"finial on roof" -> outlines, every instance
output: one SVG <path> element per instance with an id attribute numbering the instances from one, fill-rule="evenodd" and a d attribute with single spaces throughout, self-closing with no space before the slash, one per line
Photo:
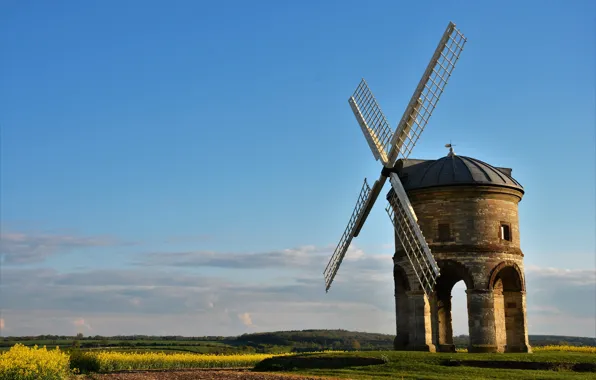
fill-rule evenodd
<path id="1" fill-rule="evenodd" d="M 453 150 L 453 146 L 456 146 L 452 144 L 451 145 L 451 141 L 450 143 L 445 145 L 446 148 L 450 148 L 449 149 L 448 157 L 454 156 L 455 154 Z"/>

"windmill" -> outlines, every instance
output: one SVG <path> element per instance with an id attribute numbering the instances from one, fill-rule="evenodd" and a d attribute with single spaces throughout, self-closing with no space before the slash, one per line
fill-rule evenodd
<path id="1" fill-rule="evenodd" d="M 459 31 L 454 23 L 450 21 L 394 133 L 363 78 L 355 91 L 349 99 L 350 106 L 376 160 L 381 160 L 383 166 L 379 179 L 370 187 L 365 179 L 356 204 L 347 226 L 324 272 L 327 293 L 353 238 L 358 236 L 379 194 L 388 178 L 394 191 L 388 200 L 389 204 L 386 208 L 400 242 L 408 258 L 424 292 L 429 295 L 433 289 L 440 272 L 436 262 L 417 222 L 417 218 L 395 169 L 398 158 L 407 159 L 429 120 L 436 106 L 466 42 L 466 38 Z"/>

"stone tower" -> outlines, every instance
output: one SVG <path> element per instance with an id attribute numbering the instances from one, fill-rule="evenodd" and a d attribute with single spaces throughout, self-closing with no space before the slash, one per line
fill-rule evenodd
<path id="1" fill-rule="evenodd" d="M 396 236 L 396 252 L 394 256 L 394 270 L 397 329 L 395 349 L 454 352 L 451 312 L 451 292 L 454 285 L 462 279 L 466 287 L 470 343 L 468 352 L 531 352 L 527 334 L 525 284 L 518 218 L 518 205 L 524 194 L 523 188 L 511 175 L 512 169 L 495 167 L 473 158 L 455 155 L 452 150 L 447 156 L 436 160 L 416 160 L 398 161 L 396 169 L 418 218 L 418 222 L 441 271 L 433 295 L 426 297 Z"/>

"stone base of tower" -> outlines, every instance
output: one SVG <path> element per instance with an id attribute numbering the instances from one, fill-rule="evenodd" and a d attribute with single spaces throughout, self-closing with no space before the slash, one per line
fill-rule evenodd
<path id="1" fill-rule="evenodd" d="M 436 351 L 439 352 L 450 353 L 454 353 L 456 352 L 456 348 L 454 344 L 440 344 L 436 346 Z"/>
<path id="2" fill-rule="evenodd" d="M 468 310 L 468 318 L 470 342 L 468 348 L 468 352 L 473 353 L 494 353 L 498 352 L 497 340 L 495 324 L 495 318 L 494 314 L 495 304 L 492 291 L 484 289 L 466 289 Z"/>
<path id="3" fill-rule="evenodd" d="M 505 346 L 504 348 L 504 352 L 507 353 L 532 353 L 532 349 L 530 345 L 522 344 L 524 345 L 512 346 Z"/>
<path id="4" fill-rule="evenodd" d="M 468 348 L 468 352 L 471 353 L 497 353 L 498 349 L 496 345 L 485 345 L 479 344 L 477 345 L 469 345 Z"/>
<path id="5" fill-rule="evenodd" d="M 437 350 L 433 342 L 431 328 L 431 306 L 428 298 L 422 290 L 410 291 L 405 287 L 401 286 L 399 280 L 404 279 L 398 274 L 396 277 L 396 301 L 397 323 L 397 333 L 394 342 L 394 350 L 415 351 L 436 352 Z M 396 267 L 396 271 L 399 272 L 399 267 Z"/>
<path id="6" fill-rule="evenodd" d="M 416 345 L 406 344 L 407 345 L 400 344 L 395 342 L 399 340 L 398 336 L 394 341 L 394 350 L 399 351 L 411 351 L 434 352 L 438 352 L 437 347 L 433 344 L 426 344 Z"/>
<path id="7" fill-rule="evenodd" d="M 415 346 L 411 346 L 406 350 L 410 351 L 414 351 L 431 352 L 437 352 L 434 344 L 426 344 L 424 345 Z"/>
<path id="8" fill-rule="evenodd" d="M 459 273 L 468 289 L 466 290 L 469 338 L 468 353 L 532 353 L 528 338 L 525 310 L 525 294 L 521 269 L 514 261 L 492 262 L 484 261 L 480 268 L 486 273 L 481 273 L 486 281 L 475 287 L 473 279 L 466 271 L 465 266 L 450 259 L 441 259 L 439 254 L 439 264 L 442 274 L 435 287 L 435 291 L 427 296 L 421 289 L 409 290 L 409 284 L 418 280 L 402 269 L 405 263 L 395 260 L 394 273 L 396 284 L 396 302 L 397 332 L 394 342 L 394 349 L 405 351 L 444 352 L 452 353 L 456 351 L 453 339 L 451 308 L 451 290 L 458 277 L 453 277 Z"/>

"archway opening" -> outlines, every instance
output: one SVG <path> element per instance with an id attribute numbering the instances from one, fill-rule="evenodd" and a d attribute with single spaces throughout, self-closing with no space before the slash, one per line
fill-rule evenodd
<path id="1" fill-rule="evenodd" d="M 453 299 L 452 294 L 454 289 L 460 290 L 462 285 L 454 286 L 463 281 L 463 287 L 469 289 L 473 288 L 472 278 L 469 274 L 467 270 L 463 265 L 451 260 L 445 260 L 439 263 L 441 274 L 437 281 L 433 298 L 432 317 L 433 342 L 438 352 L 455 352 L 453 324 L 452 314 L 453 308 Z M 467 320 L 467 313 L 457 317 L 462 317 Z"/>
<path id="2" fill-rule="evenodd" d="M 394 268 L 395 295 L 396 315 L 396 337 L 394 341 L 394 348 L 397 350 L 402 350 L 406 349 L 409 342 L 410 327 L 409 325 L 410 311 L 408 295 L 410 288 L 407 275 L 402 267 L 395 265 Z"/>
<path id="3" fill-rule="evenodd" d="M 456 283 L 452 289 L 451 306 L 453 341 L 455 348 L 467 348 L 469 344 L 469 329 L 468 306 L 467 296 L 466 292 L 467 288 L 465 283 L 463 280 Z"/>
<path id="4" fill-rule="evenodd" d="M 497 350 L 500 352 L 519 352 L 527 350 L 525 330 L 524 295 L 524 291 L 523 280 L 519 271 L 516 267 L 509 265 L 501 265 L 495 269 L 491 281 L 494 299 L 495 327 Z"/>

